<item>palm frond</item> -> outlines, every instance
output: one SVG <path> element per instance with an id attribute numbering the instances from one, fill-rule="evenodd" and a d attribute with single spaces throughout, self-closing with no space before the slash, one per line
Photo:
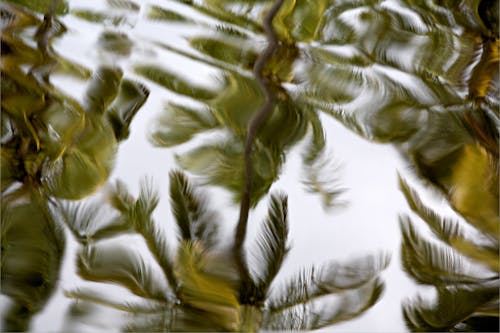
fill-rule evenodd
<path id="1" fill-rule="evenodd" d="M 494 239 L 499 239 L 500 226 L 499 221 L 499 207 L 498 196 L 499 190 L 498 173 L 498 169 L 492 162 L 493 156 L 483 147 L 478 144 L 467 144 L 462 146 L 460 156 L 454 166 L 452 176 L 453 188 L 450 189 L 450 202 L 453 208 L 461 214 L 473 226 Z"/>
<path id="2" fill-rule="evenodd" d="M 473 315 L 487 315 L 498 316 L 498 287 L 495 283 L 482 286 L 474 286 L 461 288 L 453 287 L 442 287 L 438 288 L 438 296 L 436 302 L 429 302 L 420 297 L 407 303 L 403 304 L 403 314 L 405 321 L 407 327 L 412 330 L 425 331 L 463 331 L 464 321 Z M 489 312 L 481 313 L 481 307 L 490 302 L 491 307 Z"/>
<path id="3" fill-rule="evenodd" d="M 418 214 L 421 219 L 426 222 L 436 236 L 442 241 L 453 248 L 460 253 L 475 261 L 483 264 L 492 269 L 492 271 L 498 271 L 499 266 L 498 243 L 485 239 L 483 244 L 479 244 L 465 237 L 465 232 L 458 222 L 451 219 L 442 217 L 423 203 L 418 194 L 400 175 L 399 177 L 400 187 L 411 209 Z"/>
<path id="4" fill-rule="evenodd" d="M 150 314 L 159 313 L 165 311 L 168 306 L 165 302 L 160 303 L 148 299 L 141 302 L 122 302 L 113 300 L 110 296 L 95 291 L 89 288 L 79 288 L 69 291 L 65 291 L 64 295 L 69 298 L 78 301 L 88 302 L 113 308 L 120 311 L 126 312 L 132 315 L 145 314 Z"/>
<path id="5" fill-rule="evenodd" d="M 219 219 L 216 213 L 208 208 L 207 198 L 203 193 L 192 186 L 183 172 L 179 171 L 173 171 L 169 173 L 170 181 L 170 197 L 173 214 L 180 232 L 180 237 L 183 241 L 198 240 L 202 242 L 205 247 L 209 249 L 216 245 L 220 241 L 218 238 L 218 227 L 217 220 Z"/>
<path id="6" fill-rule="evenodd" d="M 341 292 L 352 289 L 357 289 L 375 279 L 380 272 L 388 266 L 390 258 L 387 254 L 378 254 L 380 255 L 363 257 L 343 264 L 337 263 L 332 263 L 324 265 L 318 268 L 314 266 L 302 270 L 281 287 L 277 295 L 271 295 L 267 304 L 271 313 L 283 311 L 289 308 L 302 304 L 320 297 Z"/>
<path id="7" fill-rule="evenodd" d="M 132 223 L 137 232 L 144 238 L 149 249 L 155 258 L 162 270 L 174 294 L 177 290 L 178 283 L 173 270 L 173 262 L 171 257 L 170 248 L 164 235 L 158 229 L 152 216 L 152 214 L 158 203 L 159 198 L 157 192 L 153 189 L 152 182 L 144 181 L 141 185 L 140 195 L 137 200 L 130 195 L 124 183 L 118 181 L 114 187 L 110 189 L 109 194 L 111 204 L 120 211 L 122 215 Z"/>
<path id="8" fill-rule="evenodd" d="M 265 146 L 285 152 L 303 139 L 307 132 L 309 122 L 313 115 L 314 111 L 307 105 L 298 103 L 288 94 L 283 94 L 282 99 L 275 104 L 276 111 L 271 114 L 262 125 L 257 134 L 257 140 Z"/>
<path id="9" fill-rule="evenodd" d="M 89 114 L 102 115 L 117 95 L 119 90 L 119 86 L 123 75 L 121 68 L 106 67 L 102 66 L 97 70 L 88 86 L 86 94 L 86 110 Z"/>
<path id="10" fill-rule="evenodd" d="M 199 146 L 182 155 L 176 156 L 177 161 L 181 168 L 203 177 L 203 181 L 206 183 L 225 187 L 231 191 L 235 202 L 239 202 L 244 179 L 243 157 L 243 143 L 237 138 L 231 137 L 226 140 L 221 140 Z M 257 141 L 253 155 L 254 171 L 251 198 L 251 206 L 256 205 L 259 199 L 267 193 L 271 185 L 276 178 L 280 170 L 282 157 L 278 151 L 258 143 Z"/>
<path id="11" fill-rule="evenodd" d="M 144 259 L 129 247 L 116 244 L 109 246 L 97 244 L 84 247 L 79 251 L 77 264 L 78 268 L 78 274 L 83 278 L 90 281 L 115 283 L 127 289 L 131 292 L 137 295 L 145 298 L 159 301 L 163 301 L 167 300 L 168 289 L 165 288 L 158 284 L 151 266 L 144 261 Z"/>
<path id="12" fill-rule="evenodd" d="M 88 201 L 75 203 L 71 202 L 66 202 L 61 205 L 63 220 L 71 231 L 76 240 L 85 245 L 90 241 L 97 241 L 103 239 L 110 238 L 128 232 L 132 231 L 131 224 L 126 220 L 118 216 L 113 216 L 112 212 L 106 209 L 101 205 L 95 202 Z"/>
<path id="13" fill-rule="evenodd" d="M 53 14 L 61 15 L 67 13 L 69 6 L 67 1 L 61 1 L 57 3 L 57 7 L 54 7 L 54 3 L 49 0 L 43 0 L 33 3 L 28 0 L 8 0 L 7 3 L 14 4 L 21 7 L 26 8 L 39 13 L 40 14 L 45 14 L 53 12 Z"/>
<path id="14" fill-rule="evenodd" d="M 159 332 L 182 331 L 192 331 L 178 324 L 178 316 L 176 313 L 175 308 L 170 308 L 164 312 L 147 316 L 143 316 L 129 320 L 126 324 L 122 326 L 121 330 L 124 332 Z"/>
<path id="15" fill-rule="evenodd" d="M 59 273 L 64 253 L 65 245 L 64 233 L 51 214 L 47 199 L 30 191 L 21 194 L 21 200 L 12 201 L 7 198 L 2 197 L 1 260 L 1 293 L 10 297 L 12 302 L 6 309 L 2 317 L 4 330 L 15 331 L 28 331 L 32 317 L 42 310 L 44 306 L 49 300 L 57 285 Z"/>
<path id="16" fill-rule="evenodd" d="M 339 177 L 338 175 L 341 168 L 332 157 L 323 151 L 315 160 L 313 163 L 304 165 L 304 178 L 302 182 L 305 186 L 307 192 L 318 194 L 321 199 L 322 205 L 324 210 L 337 206 L 341 206 L 347 204 L 338 198 L 347 191 L 339 185 Z"/>
<path id="17" fill-rule="evenodd" d="M 359 316 L 376 304 L 379 300 L 384 290 L 384 284 L 380 279 L 375 279 L 374 281 L 363 287 L 354 291 L 351 295 L 351 292 L 341 296 L 340 303 L 337 308 L 333 310 L 326 307 L 318 313 L 313 312 L 310 324 L 310 329 L 318 329 L 344 321 L 350 320 Z"/>
<path id="18" fill-rule="evenodd" d="M 357 317 L 365 312 L 373 306 L 380 298 L 384 289 L 384 284 L 377 278 L 356 289 L 344 292 L 333 298 L 327 298 L 319 300 L 315 302 L 309 302 L 296 307 L 288 308 L 283 311 L 275 313 L 271 313 L 266 319 L 263 325 L 265 329 L 278 330 L 309 330 L 320 329 L 344 321 L 350 320 Z"/>
<path id="19" fill-rule="evenodd" d="M 469 97 L 474 100 L 484 99 L 494 85 L 495 76 L 498 76 L 499 56 L 499 39 L 498 38 L 491 40 L 483 40 L 482 51 L 481 58 L 474 68 L 468 83 Z"/>
<path id="20" fill-rule="evenodd" d="M 257 240 L 256 249 L 251 251 L 255 259 L 255 267 L 254 275 L 257 279 L 256 287 L 259 292 L 258 299 L 256 300 L 257 304 L 263 302 L 267 296 L 267 292 L 270 286 L 280 269 L 289 249 L 287 244 L 288 228 L 288 213 L 287 196 L 283 194 L 271 194 L 267 218 L 265 220 Z M 254 265 L 250 265 L 253 269 Z"/>
<path id="21" fill-rule="evenodd" d="M 97 42 L 100 50 L 113 54 L 113 56 L 118 56 L 126 57 L 130 56 L 132 51 L 133 43 L 130 39 L 127 34 L 121 32 L 109 31 L 103 31 L 100 35 Z"/>
<path id="22" fill-rule="evenodd" d="M 147 19 L 155 21 L 162 21 L 170 23 L 193 23 L 193 20 L 175 11 L 157 6 L 150 6 L 147 11 Z"/>
<path id="23" fill-rule="evenodd" d="M 129 193 L 126 185 L 123 181 L 117 180 L 114 184 L 106 189 L 107 199 L 112 207 L 118 211 L 123 214 L 127 214 L 128 212 L 134 204 L 135 200 L 133 196 Z"/>
<path id="24" fill-rule="evenodd" d="M 158 84 L 166 89 L 178 94 L 190 97 L 196 100 L 209 100 L 216 97 L 216 92 L 207 88 L 197 86 L 190 82 L 189 82 L 170 71 L 164 68 L 154 65 L 139 65 L 134 67 L 134 72 L 138 75 Z"/>
<path id="25" fill-rule="evenodd" d="M 402 260 L 404 269 L 408 273 L 419 283 L 431 285 L 462 284 L 476 284 L 484 281 L 484 279 L 470 268 L 467 261 L 451 248 L 442 247 L 424 240 L 419 234 L 408 216 L 400 216 L 400 223 L 403 235 L 402 248 Z"/>
<path id="26" fill-rule="evenodd" d="M 178 145 L 186 142 L 192 139 L 196 134 L 219 127 L 219 125 L 210 110 L 206 108 L 201 109 L 195 108 L 191 108 L 187 106 L 173 103 L 169 103 L 165 109 L 164 113 L 158 118 L 150 138 L 153 144 L 160 147 L 169 147 Z"/>
<path id="27" fill-rule="evenodd" d="M 119 141 L 126 139 L 129 135 L 129 128 L 133 119 L 139 110 L 145 103 L 149 95 L 149 91 L 145 86 L 140 83 L 125 79 L 120 84 L 118 95 L 107 112 L 107 116 L 111 123 L 117 139 Z"/>
<path id="28" fill-rule="evenodd" d="M 251 71 L 258 55 L 253 46 L 245 36 L 241 37 L 227 36 L 227 34 L 218 33 L 219 36 L 215 35 L 211 37 L 196 37 L 189 40 L 190 44 L 194 49 L 199 51 L 214 59 L 231 65 L 236 66 L 248 71 Z"/>
<path id="29" fill-rule="evenodd" d="M 218 260 L 207 253 L 200 242 L 182 241 L 180 245 L 176 262 L 175 271 L 178 280 L 182 281 L 179 292 L 179 296 L 183 303 L 190 308 L 189 315 L 198 313 L 203 314 L 203 321 L 216 323 L 222 326 L 226 330 L 236 330 L 239 320 L 239 305 L 237 295 L 237 284 L 235 280 L 231 280 L 232 273 L 228 271 L 213 271 L 213 263 Z"/>
<path id="30" fill-rule="evenodd" d="M 259 33 L 263 32 L 262 26 L 250 18 L 245 15 L 241 15 L 235 12 L 225 8 L 218 3 L 211 1 L 202 4 L 198 4 L 191 0 L 183 2 L 199 12 L 208 16 L 214 18 L 218 21 L 231 28 L 240 30 L 244 32 L 250 32 Z"/>

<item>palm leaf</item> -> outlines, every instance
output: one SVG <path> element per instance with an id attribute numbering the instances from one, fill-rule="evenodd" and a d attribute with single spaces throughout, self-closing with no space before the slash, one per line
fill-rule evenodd
<path id="1" fill-rule="evenodd" d="M 313 311 L 311 315 L 310 329 L 317 329 L 341 322 L 350 320 L 362 314 L 378 302 L 384 290 L 384 284 L 378 279 L 374 280 L 374 281 L 350 294 L 343 295 L 340 300 L 340 304 L 333 310 L 326 307 L 323 311 L 317 312 Z"/>
<path id="2" fill-rule="evenodd" d="M 171 91 L 178 94 L 190 97 L 196 100 L 208 100 L 213 98 L 217 95 L 214 91 L 200 86 L 196 86 L 175 74 L 168 70 L 154 65 L 139 65 L 134 67 L 134 72 L 138 75 L 150 80 Z"/>
<path id="3" fill-rule="evenodd" d="M 462 147 L 460 156 L 455 166 L 454 164 L 452 177 L 453 189 L 450 189 L 450 202 L 455 210 L 465 217 L 466 220 L 476 228 L 498 240 L 498 236 L 500 231 L 499 217 L 498 186 L 498 168 L 491 161 L 492 157 L 485 148 L 477 144 L 467 144 Z"/>
<path id="4" fill-rule="evenodd" d="M 267 218 L 264 222 L 262 229 L 257 240 L 256 250 L 253 250 L 252 253 L 255 259 L 256 267 L 254 273 L 257 279 L 256 289 L 259 293 L 256 300 L 256 304 L 263 302 L 267 296 L 267 292 L 270 286 L 280 269 L 289 249 L 287 245 L 288 227 L 288 213 L 287 196 L 282 194 L 271 195 Z"/>
<path id="5" fill-rule="evenodd" d="M 204 247 L 209 249 L 215 246 L 218 242 L 218 229 L 217 220 L 219 219 L 216 213 L 208 208 L 208 202 L 206 196 L 200 191 L 192 187 L 184 173 L 180 171 L 173 171 L 169 173 L 170 179 L 170 195 L 172 210 L 175 220 L 180 231 L 180 239 L 183 241 L 198 240 L 202 242 Z"/>
<path id="6" fill-rule="evenodd" d="M 306 160 L 304 164 L 304 178 L 302 182 L 305 186 L 306 191 L 312 193 L 316 193 L 320 196 L 323 208 L 324 209 L 328 209 L 337 206 L 343 205 L 346 203 L 339 200 L 339 196 L 345 193 L 346 189 L 339 186 L 338 174 L 340 170 L 340 166 L 336 164 L 332 157 L 322 150 L 319 150 L 317 156 L 310 163 Z M 312 148 L 307 147 L 305 151 L 308 152 L 303 156 L 305 157 L 317 148 Z M 312 147 L 315 143 L 314 133 L 310 145 Z"/>
<path id="7" fill-rule="evenodd" d="M 149 91 L 145 86 L 140 83 L 125 79 L 121 82 L 118 94 L 107 113 L 108 118 L 110 121 L 118 141 L 128 138 L 129 132 L 129 128 L 133 119 L 139 110 L 145 103 L 149 95 Z"/>
<path id="8" fill-rule="evenodd" d="M 189 42 L 192 47 L 214 59 L 239 67 L 245 70 L 251 71 L 258 55 L 254 49 L 252 44 L 249 43 L 248 38 L 240 37 L 232 37 L 225 34 L 217 33 L 219 34 L 211 37 L 199 37 L 191 38 Z"/>
<path id="9" fill-rule="evenodd" d="M 145 263 L 143 258 L 127 246 L 119 245 L 114 245 L 108 246 L 96 244 L 96 245 L 83 247 L 78 256 L 78 274 L 83 278 L 90 281 L 99 282 L 108 282 L 117 284 L 126 288 L 131 292 L 139 296 L 149 299 L 161 301 L 166 301 L 168 290 L 163 288 L 158 284 L 151 267 Z"/>
<path id="10" fill-rule="evenodd" d="M 112 204 L 134 227 L 139 234 L 144 238 L 149 249 L 161 268 L 165 277 L 174 293 L 177 293 L 178 282 L 175 276 L 173 268 L 173 262 L 171 256 L 170 249 L 165 236 L 159 231 L 153 218 L 152 214 L 157 205 L 159 200 L 157 192 L 153 189 L 152 182 L 144 181 L 141 186 L 139 198 L 135 199 L 129 194 L 125 184 L 117 182 L 114 187 L 110 189 L 109 194 L 110 200 Z"/>
<path id="11" fill-rule="evenodd" d="M 460 331 L 463 326 L 462 321 L 467 318 L 473 315 L 485 315 L 498 316 L 498 285 L 493 284 L 482 286 L 474 286 L 466 288 L 446 287 L 442 287 L 438 288 L 438 295 L 437 302 L 431 303 L 424 300 L 420 297 L 410 303 L 403 304 L 403 313 L 406 324 L 409 329 L 424 331 Z M 489 303 L 490 308 L 484 309 L 484 305 Z M 486 312 L 481 311 L 482 307 Z"/>
<path id="12" fill-rule="evenodd" d="M 143 302 L 121 302 L 110 299 L 109 295 L 105 295 L 88 288 L 78 288 L 73 290 L 64 292 L 64 295 L 69 298 L 84 302 L 89 302 L 108 307 L 135 315 L 140 314 L 146 314 L 157 313 L 165 311 L 168 305 L 163 303 L 147 300 Z"/>
<path id="13" fill-rule="evenodd" d="M 45 164 L 44 169 L 43 185 L 49 192 L 56 197 L 64 199 L 79 199 L 94 192 L 105 183 L 108 177 L 112 165 L 104 165 L 97 163 L 104 160 L 96 161 L 94 156 L 85 154 L 75 149 L 68 152 L 61 158 Z M 96 148 L 105 149 L 110 147 L 113 151 L 114 146 L 104 145 Z M 105 163 L 110 163 L 114 160 L 109 160 L 110 156 L 106 156 Z"/>
<path id="14" fill-rule="evenodd" d="M 72 15 L 82 20 L 92 23 L 110 23 L 115 26 L 119 26 L 129 22 L 126 15 L 111 15 L 110 13 L 106 12 L 87 9 L 72 9 L 71 12 Z"/>
<path id="15" fill-rule="evenodd" d="M 124 33 L 120 33 L 112 31 L 103 31 L 99 37 L 97 42 L 100 49 L 101 50 L 111 53 L 115 56 L 122 56 L 126 57 L 130 56 L 133 46 L 133 42 L 129 39 L 128 35 Z"/>
<path id="16" fill-rule="evenodd" d="M 222 326 L 227 331 L 236 329 L 239 319 L 239 305 L 237 295 L 237 286 L 236 281 L 230 281 L 231 272 L 213 271 L 213 264 L 219 259 L 210 256 L 203 248 L 202 244 L 198 242 L 182 241 L 179 247 L 175 272 L 178 279 L 183 282 L 179 292 L 180 298 L 192 311 L 191 315 L 198 313 L 203 314 L 201 323 L 204 321 Z M 219 264 L 217 268 L 222 268 Z"/>
<path id="17" fill-rule="evenodd" d="M 210 1 L 200 4 L 198 4 L 191 0 L 187 0 L 183 2 L 199 12 L 215 19 L 220 22 L 225 26 L 235 29 L 252 32 L 262 32 L 263 30 L 260 24 L 249 18 L 245 15 L 241 15 L 229 9 L 223 7 L 223 3 L 218 2 Z"/>
<path id="18" fill-rule="evenodd" d="M 156 127 L 151 136 L 151 141 L 155 146 L 164 147 L 170 147 L 184 143 L 192 139 L 196 134 L 219 127 L 212 113 L 209 109 L 205 109 L 192 108 L 182 105 L 173 103 L 169 103 L 164 112 L 158 119 L 155 126 Z"/>
<path id="19" fill-rule="evenodd" d="M 222 186 L 230 190 L 233 194 L 234 201 L 239 203 L 244 180 L 243 155 L 243 143 L 235 139 L 221 140 L 217 141 L 211 144 L 205 144 L 194 149 L 185 154 L 176 156 L 178 164 L 184 169 L 198 175 L 202 176 L 205 183 Z M 269 148 L 257 143 L 253 155 L 254 171 L 251 198 L 251 205 L 254 206 L 262 196 L 266 194 L 273 181 L 278 175 L 281 164 L 281 156 L 278 151 Z"/>
<path id="20" fill-rule="evenodd" d="M 402 259 L 404 268 L 418 283 L 433 285 L 460 284 L 473 284 L 485 281 L 480 275 L 468 266 L 468 263 L 452 249 L 438 246 L 425 240 L 418 234 L 409 217 L 405 216 L 400 216 L 400 223 L 403 235 L 402 250 Z"/>
<path id="21" fill-rule="evenodd" d="M 118 94 L 119 88 L 123 73 L 121 69 L 117 68 L 101 66 L 97 70 L 88 86 L 86 94 L 86 109 L 87 113 L 97 115 L 102 115 Z"/>
<path id="22" fill-rule="evenodd" d="M 193 21 L 189 18 L 185 16 L 174 11 L 157 6 L 152 6 L 148 8 L 147 17 L 148 19 L 156 21 L 164 21 L 170 23 L 174 22 L 177 23 L 192 23 Z"/>
<path id="23" fill-rule="evenodd" d="M 49 0 L 41 0 L 34 3 L 28 0 L 7 0 L 7 2 L 20 7 L 29 9 L 35 11 L 39 13 L 44 14 L 54 11 L 54 14 L 63 15 L 67 13 L 69 5 L 66 1 L 58 1 L 56 5 L 58 6 L 54 7 L 54 2 Z"/>
<path id="24" fill-rule="evenodd" d="M 9 296 L 12 301 L 11 305 L 7 307 L 2 317 L 4 330 L 13 331 L 28 331 L 32 317 L 42 310 L 56 288 L 61 264 L 64 252 L 65 239 L 63 231 L 52 216 L 47 199 L 34 192 L 23 188 L 7 197 L 2 197 L 2 233 L 1 242 L 2 246 L 1 261 L 1 290 L 2 294 Z M 21 195 L 20 200 L 14 200 L 16 195 Z"/>
<path id="25" fill-rule="evenodd" d="M 375 304 L 380 298 L 384 289 L 384 284 L 378 279 L 376 279 L 357 289 L 339 294 L 337 298 L 333 299 L 322 299 L 322 302 L 310 302 L 299 307 L 288 308 L 284 311 L 276 313 L 272 313 L 266 320 L 263 326 L 267 329 L 274 330 L 309 330 L 320 329 L 344 321 L 350 320 L 360 315 L 365 312 Z"/>
<path id="26" fill-rule="evenodd" d="M 416 191 L 408 185 L 408 184 L 403 178 L 399 177 L 400 187 L 411 209 L 418 214 L 421 219 L 426 222 L 433 232 L 437 237 L 460 253 L 472 259 L 489 267 L 494 271 L 498 271 L 499 267 L 498 256 L 498 242 L 486 241 L 484 245 L 465 238 L 465 232 L 460 226 L 458 222 L 441 216 L 431 209 L 424 205 Z"/>
<path id="27" fill-rule="evenodd" d="M 283 311 L 287 309 L 310 301 L 320 297 L 345 291 L 351 289 L 356 289 L 372 281 L 382 270 L 386 268 L 390 260 L 388 255 L 382 255 L 365 257 L 344 264 L 332 263 L 318 267 L 312 266 L 308 269 L 304 269 L 297 274 L 281 287 L 277 295 L 271 295 L 268 301 L 268 306 L 271 313 Z"/>
<path id="28" fill-rule="evenodd" d="M 108 0 L 106 1 L 111 8 L 127 10 L 127 11 L 138 12 L 140 9 L 140 5 L 136 4 L 134 1 L 126 0 Z"/>
<path id="29" fill-rule="evenodd" d="M 104 208 L 100 204 L 92 202 L 87 202 L 71 203 L 67 202 L 61 205 L 63 213 L 63 219 L 75 238 L 84 246 L 88 243 L 118 236 L 124 233 L 131 232 L 132 228 L 131 224 L 120 216 L 112 215 L 112 212 Z"/>

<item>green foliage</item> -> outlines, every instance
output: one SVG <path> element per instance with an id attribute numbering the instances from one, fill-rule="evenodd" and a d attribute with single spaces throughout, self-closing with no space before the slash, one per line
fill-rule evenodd
<path id="1" fill-rule="evenodd" d="M 170 172 L 170 191 L 172 211 L 180 233 L 180 240 L 185 241 L 200 240 L 206 248 L 210 249 L 217 244 L 217 240 L 218 226 L 216 222 L 220 217 L 208 208 L 207 200 L 202 193 L 198 193 L 189 183 L 185 175 L 181 171 Z"/>
<path id="2" fill-rule="evenodd" d="M 152 65 L 141 65 L 134 68 L 136 74 L 140 75 L 160 85 L 167 89 L 169 89 L 176 93 L 196 99 L 204 100 L 212 98 L 216 95 L 213 91 L 205 88 L 192 85 L 188 82 L 171 72 L 158 66 Z"/>
<path id="3" fill-rule="evenodd" d="M 52 84 L 49 78 L 53 70 L 82 79 L 88 78 L 91 71 L 58 55 L 52 48 L 52 42 L 66 32 L 65 26 L 49 12 L 42 21 L 36 16 L 21 8 L 5 5 L 2 10 L 9 19 L 2 33 L 2 98 L 3 126 L 10 129 L 11 135 L 2 142 L 2 167 L 5 172 L 3 190 L 16 181 L 23 183 L 29 180 L 33 185 L 40 186 L 51 196 L 68 199 L 79 199 L 94 192 L 106 181 L 112 168 L 118 142 L 126 138 L 131 121 L 148 96 L 148 90 L 142 85 L 129 80 L 122 80 L 122 72 L 120 68 L 100 66 L 90 79 L 83 106 Z M 31 45 L 21 37 L 26 29 L 36 29 Z M 116 43 L 118 37 L 127 40 L 125 35 L 104 34 L 101 40 Z M 21 70 L 27 66 L 28 71 Z"/>
<path id="4" fill-rule="evenodd" d="M 3 313 L 3 330 L 8 331 L 28 331 L 32 317 L 42 309 L 56 288 L 65 245 L 65 240 L 63 231 L 57 223 L 45 196 L 24 186 L 10 194 L 2 197 L 1 262 L 1 293 L 8 296 L 12 302 Z"/>
<path id="5" fill-rule="evenodd" d="M 498 329 L 498 292 L 500 285 L 498 273 L 499 267 L 499 236 L 477 228 L 477 234 L 466 233 L 459 222 L 442 217 L 423 203 L 417 192 L 408 185 L 404 180 L 400 179 L 401 188 L 411 209 L 426 223 L 441 242 L 441 244 L 425 240 L 409 217 L 403 215 L 400 219 L 403 236 L 402 249 L 403 266 L 406 272 L 419 283 L 434 286 L 437 290 L 437 301 L 431 302 L 420 297 L 404 304 L 403 313 L 408 328 L 415 331 L 474 331 L 478 330 L 493 331 Z"/>
<path id="6" fill-rule="evenodd" d="M 151 135 L 152 143 L 161 147 L 171 147 L 191 141 L 198 134 L 213 136 L 209 144 L 202 144 L 177 157 L 182 168 L 199 175 L 208 183 L 225 187 L 233 193 L 235 201 L 239 201 L 244 184 L 244 144 L 250 121 L 264 103 L 264 94 L 252 71 L 259 53 L 260 43 L 264 30 L 259 22 L 266 6 L 254 8 L 254 4 L 238 3 L 238 12 L 232 10 L 230 2 L 185 3 L 197 11 L 219 20 L 221 24 L 212 26 L 169 9 L 154 7 L 150 13 L 155 17 L 175 23 L 182 19 L 182 23 L 207 27 L 203 34 L 189 38 L 190 51 L 181 50 L 169 45 L 159 44 L 163 49 L 208 65 L 221 71 L 215 76 L 212 90 L 202 89 L 194 82 L 190 82 L 166 69 L 145 65 L 135 66 L 136 73 L 153 81 L 173 92 L 193 99 L 203 105 L 195 108 L 175 102 L 169 102 L 163 114 L 159 116 Z M 272 92 L 276 97 L 276 104 L 271 115 L 258 130 L 252 159 L 255 172 L 251 193 L 251 205 L 255 205 L 277 179 L 287 152 L 305 138 L 312 123 L 316 133 L 321 126 L 314 108 L 300 100 L 292 89 L 285 88 L 283 84 L 294 80 L 294 65 L 301 55 L 298 47 L 294 40 L 284 39 L 264 68 L 263 75 L 272 82 Z M 338 192 L 332 182 L 308 180 L 314 182 L 316 186 L 309 186 L 310 191 L 320 193 L 324 198 L 325 206 L 331 206 L 334 202 L 332 193 Z M 311 168 L 316 157 L 322 154 L 318 151 L 316 155 L 310 153 L 304 165 Z M 307 17 L 307 8 L 300 6 L 300 11 Z M 324 143 L 314 148 L 322 151 L 325 147 Z M 315 16 L 321 16 L 322 3 Z M 314 15 L 308 18 L 311 24 L 315 21 Z M 316 165 L 313 171 L 318 172 L 322 169 Z M 240 15 L 246 11 L 250 16 Z M 316 90 L 316 97 L 322 93 Z M 275 21 L 283 19 L 279 16 Z"/>
<path id="7" fill-rule="evenodd" d="M 270 205 L 268 213 L 268 217 L 264 222 L 260 232 L 261 236 L 257 240 L 256 251 L 253 252 L 255 258 L 255 262 L 257 278 L 257 284 L 256 289 L 260 291 L 263 295 L 260 297 L 265 297 L 272 282 L 278 273 L 284 261 L 289 250 L 289 245 L 287 244 L 288 228 L 288 206 L 287 197 L 282 194 L 272 195 L 270 199 Z"/>
<path id="8" fill-rule="evenodd" d="M 329 263 L 319 268 L 312 267 L 276 290 L 272 289 L 273 281 L 280 270 L 288 249 L 287 241 L 288 233 L 287 202 L 285 195 L 272 195 L 267 218 L 255 242 L 255 259 L 260 262 L 249 277 L 240 276 L 233 261 L 233 256 L 217 233 L 219 218 L 208 208 L 209 204 L 201 191 L 190 184 L 186 176 L 181 171 L 172 171 L 170 175 L 170 196 L 173 214 L 178 230 L 178 244 L 175 250 L 167 245 L 165 237 L 151 216 L 159 198 L 149 183 L 144 183 L 136 200 L 130 195 L 122 183 L 118 183 L 110 192 L 110 201 L 116 213 L 102 219 L 101 207 L 79 205 L 68 212 L 67 216 L 74 216 L 76 211 L 85 218 L 77 229 L 80 233 L 78 239 L 82 245 L 79 254 L 79 273 L 84 279 L 121 285 L 142 298 L 139 306 L 130 306 L 125 302 L 108 298 L 91 290 L 78 290 L 66 292 L 67 296 L 74 298 L 80 303 L 107 306 L 132 314 L 133 318 L 125 330 L 196 331 L 256 331 L 262 329 L 314 329 L 356 317 L 372 306 L 380 297 L 383 287 L 377 275 L 388 265 L 389 257 L 382 255 L 365 257 L 345 264 Z M 152 278 L 153 264 L 143 260 L 132 248 L 124 247 L 112 239 L 103 242 L 105 233 L 111 237 L 122 228 L 123 232 L 129 232 L 126 226 L 130 226 L 143 237 L 156 262 L 164 274 L 163 281 Z M 294 311 L 302 324 L 297 326 L 288 320 L 290 311 Z M 314 301 L 332 296 L 319 312 L 313 310 L 320 306 Z M 248 298 L 249 303 L 242 303 L 242 292 L 251 292 L 254 298 Z M 83 314 L 72 312 L 73 319 L 83 318 Z M 160 289 L 164 281 L 169 285 L 169 290 Z M 241 291 L 242 284 L 253 289 Z"/>
<path id="9" fill-rule="evenodd" d="M 149 9 L 147 17 L 148 19 L 162 21 L 182 23 L 186 22 L 190 22 L 190 20 L 183 15 L 172 11 L 167 9 L 164 9 L 160 7 L 156 6 L 151 6 Z"/>
<path id="10" fill-rule="evenodd" d="M 68 13 L 68 4 L 64 1 L 10 1 L 1 5 L 2 23 L 1 105 L 2 111 L 1 158 L 2 222 L 2 275 L 2 294 L 8 296 L 12 302 L 2 316 L 4 331 L 29 331 L 31 319 L 42 310 L 57 287 L 65 240 L 64 233 L 57 221 L 60 217 L 60 199 L 78 199 L 97 191 L 110 175 L 119 140 L 126 139 L 131 121 L 148 96 L 148 90 L 141 85 L 129 80 L 122 80 L 122 72 L 119 68 L 100 67 L 95 73 L 81 65 L 60 55 L 52 45 L 68 31 L 58 16 Z M 66 222 L 75 236 L 83 240 L 90 234 L 97 238 L 108 237 L 131 229 L 122 220 L 118 226 L 113 224 L 96 232 L 93 222 L 96 216 L 81 216 L 78 210 L 66 217 Z M 89 80 L 85 106 L 61 91 L 52 81 L 52 74 L 61 74 L 77 80 Z M 109 258 L 87 253 L 90 257 L 82 256 L 80 262 L 82 273 L 90 267 L 106 264 Z M 103 35 L 107 43 L 116 42 L 116 36 Z M 100 278 L 98 270 L 87 275 L 97 280 Z"/>
<path id="11" fill-rule="evenodd" d="M 67 13 L 69 7 L 67 2 L 63 0 L 52 1 L 48 0 L 42 0 L 34 2 L 27 0 L 8 0 L 5 2 L 21 7 L 26 8 L 39 13 L 44 14 L 48 13 L 53 12 L 58 15 L 63 15 Z"/>

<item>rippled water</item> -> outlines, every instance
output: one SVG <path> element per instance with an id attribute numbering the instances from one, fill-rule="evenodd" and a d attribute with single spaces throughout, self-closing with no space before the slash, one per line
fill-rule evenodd
<path id="1" fill-rule="evenodd" d="M 266 33 L 263 23 L 272 3 L 264 1 L 24 1 L 2 3 L 2 284 L 5 330 L 67 330 L 205 330 L 308 329 L 342 322 L 337 329 L 382 331 L 423 328 L 486 329 L 498 318 L 498 1 L 456 5 L 453 1 L 283 1 Z M 439 305 L 434 308 L 418 301 L 405 305 L 403 319 L 400 304 L 417 290 L 410 279 L 438 290 Z M 243 253 L 232 228 L 239 229 L 250 215 Z M 344 264 L 322 264 L 332 258 Z M 450 316 L 438 316 L 442 305 Z M 393 253 L 390 267 L 388 257 L 379 251 Z M 351 320 L 374 305 L 363 317 Z M 277 38 L 275 48 L 269 29 Z M 255 120 L 267 112 L 261 123 Z"/>

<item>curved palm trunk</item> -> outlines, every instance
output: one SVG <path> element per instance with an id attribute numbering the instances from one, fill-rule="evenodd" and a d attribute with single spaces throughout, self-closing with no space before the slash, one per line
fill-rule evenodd
<path id="1" fill-rule="evenodd" d="M 256 134 L 263 122 L 272 112 L 275 102 L 275 98 L 272 85 L 268 78 L 264 77 L 262 73 L 265 65 L 270 59 L 278 47 L 279 41 L 272 24 L 274 18 L 281 7 L 283 0 L 276 0 L 264 19 L 263 25 L 268 41 L 268 45 L 264 51 L 259 55 L 253 69 L 253 73 L 265 95 L 265 103 L 252 119 L 249 125 L 245 145 L 244 155 L 245 177 L 245 183 L 241 200 L 240 213 L 235 235 L 233 250 L 235 261 L 239 271 L 241 280 L 246 281 L 249 277 L 249 273 L 244 254 L 243 246 L 246 234 L 250 204 L 253 176 L 252 151 Z"/>

